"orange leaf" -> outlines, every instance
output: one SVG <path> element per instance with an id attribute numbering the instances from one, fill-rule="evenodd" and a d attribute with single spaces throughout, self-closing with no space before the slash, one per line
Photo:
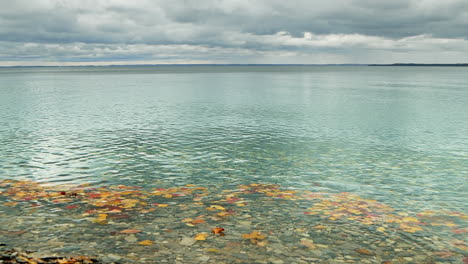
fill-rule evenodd
<path id="1" fill-rule="evenodd" d="M 119 233 L 128 234 L 133 234 L 137 233 L 142 232 L 142 230 L 134 229 L 125 229 L 127 230 L 123 230 Z"/>
<path id="2" fill-rule="evenodd" d="M 226 234 L 222 233 L 226 230 L 223 228 L 217 227 L 215 228 L 214 228 L 211 230 L 213 234 L 220 234 L 218 235 L 223 236 Z"/>

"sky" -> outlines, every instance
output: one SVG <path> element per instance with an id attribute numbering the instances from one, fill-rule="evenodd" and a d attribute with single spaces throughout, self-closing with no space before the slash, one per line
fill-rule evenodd
<path id="1" fill-rule="evenodd" d="M 468 63 L 468 0 L 257 0 L 0 0 L 0 66 L 38 65 L 181 64 L 320 64 L 375 63 Z"/>

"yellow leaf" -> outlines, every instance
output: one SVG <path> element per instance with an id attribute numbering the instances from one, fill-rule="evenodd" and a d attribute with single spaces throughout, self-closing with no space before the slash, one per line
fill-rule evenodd
<path id="1" fill-rule="evenodd" d="M 156 206 L 161 207 L 166 207 L 170 205 L 168 204 L 159 204 Z"/>
<path id="2" fill-rule="evenodd" d="M 254 243 L 258 240 L 262 240 L 266 238 L 266 236 L 257 231 L 253 231 L 252 233 L 248 234 L 242 234 L 242 237 L 245 239 L 250 239 L 252 243 Z"/>
<path id="3" fill-rule="evenodd" d="M 312 228 L 317 229 L 323 229 L 327 227 L 322 225 L 318 225 Z"/>
<path id="4" fill-rule="evenodd" d="M 209 207 L 215 209 L 220 210 L 224 210 L 222 211 L 227 210 L 225 208 L 219 205 L 212 205 Z"/>
<path id="5" fill-rule="evenodd" d="M 417 218 L 413 217 L 405 217 L 401 220 L 404 222 L 419 222 L 419 220 Z"/>
<path id="6" fill-rule="evenodd" d="M 108 221 L 106 220 L 94 220 L 93 222 L 97 223 L 98 224 L 104 225 L 108 223 Z"/>
<path id="7" fill-rule="evenodd" d="M 186 218 L 182 220 L 183 223 L 187 223 L 192 221 L 195 219 L 190 218 Z"/>
<path id="8" fill-rule="evenodd" d="M 196 235 L 194 239 L 197 240 L 206 240 L 206 239 L 208 236 L 208 234 L 206 233 L 200 233 Z"/>
<path id="9" fill-rule="evenodd" d="M 149 240 L 145 240 L 138 243 L 140 245 L 152 245 L 153 243 L 153 241 Z"/>
<path id="10" fill-rule="evenodd" d="M 383 227 L 379 227 L 378 226 L 377 231 L 384 232 L 387 230 Z"/>
<path id="11" fill-rule="evenodd" d="M 206 249 L 207 252 L 214 253 L 222 253 L 222 251 L 218 249 L 214 248 L 210 248 Z"/>
<path id="12" fill-rule="evenodd" d="M 108 215 L 106 214 L 99 214 L 97 220 L 106 220 Z"/>

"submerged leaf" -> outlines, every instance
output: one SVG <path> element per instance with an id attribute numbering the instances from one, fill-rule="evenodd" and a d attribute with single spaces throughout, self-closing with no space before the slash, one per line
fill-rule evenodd
<path id="1" fill-rule="evenodd" d="M 142 230 L 136 229 L 126 229 L 121 231 L 120 232 L 120 233 L 127 234 L 133 234 L 137 233 L 142 232 Z"/>
<path id="2" fill-rule="evenodd" d="M 201 233 L 197 234 L 194 238 L 195 240 L 199 240 L 199 241 L 203 240 L 207 240 L 205 239 L 209 236 L 208 235 L 207 233 Z"/>
<path id="3" fill-rule="evenodd" d="M 213 234 L 216 234 L 214 235 L 219 234 L 221 236 L 222 236 L 226 235 L 224 233 L 225 229 L 223 228 L 217 227 L 215 228 L 214 228 L 211 230 Z"/>
<path id="4" fill-rule="evenodd" d="M 138 243 L 140 245 L 152 245 L 153 243 L 153 241 L 149 240 L 145 240 Z"/>
<path id="5" fill-rule="evenodd" d="M 248 234 L 242 234 L 242 237 L 245 239 L 250 239 L 251 242 L 254 243 L 258 241 L 258 240 L 262 240 L 266 238 L 266 236 L 257 231 L 253 231 L 252 233 Z"/>

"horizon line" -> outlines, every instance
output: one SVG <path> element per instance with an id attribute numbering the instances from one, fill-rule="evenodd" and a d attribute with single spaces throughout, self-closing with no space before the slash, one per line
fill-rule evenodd
<path id="1" fill-rule="evenodd" d="M 264 64 L 260 63 L 193 63 L 176 63 L 172 64 L 120 64 L 98 65 L 88 64 L 90 65 L 26 65 L 4 66 L 0 66 L 0 68 L 58 68 L 91 67 L 153 67 L 176 66 L 468 66 L 468 63 L 390 63 L 386 64 L 366 63 L 333 63 L 315 64 L 279 63 Z"/>

